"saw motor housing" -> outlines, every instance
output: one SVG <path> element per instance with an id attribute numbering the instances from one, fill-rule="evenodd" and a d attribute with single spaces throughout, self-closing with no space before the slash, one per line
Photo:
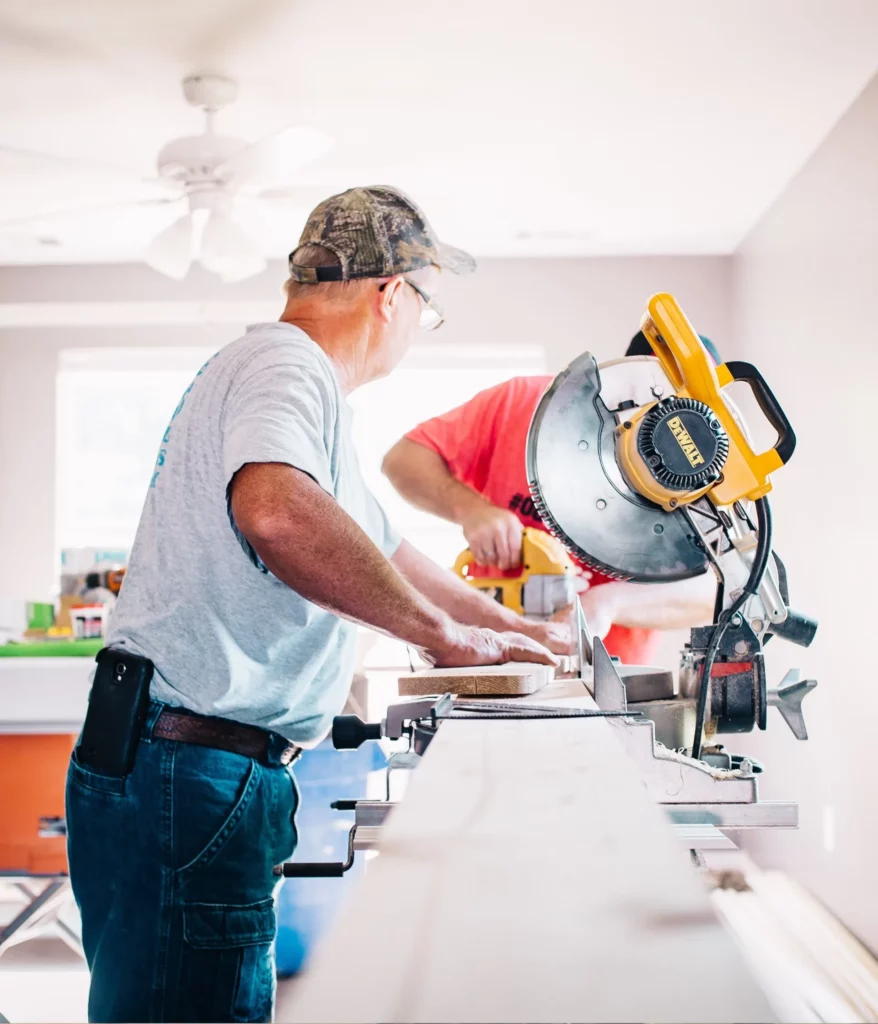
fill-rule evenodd
<path id="1" fill-rule="evenodd" d="M 634 410 L 618 427 L 618 461 L 633 489 L 668 511 L 693 502 L 708 492 L 716 506 L 730 505 L 744 499 L 757 500 L 771 491 L 770 474 L 790 459 L 797 442 L 791 424 L 762 376 L 750 363 L 730 362 L 714 367 L 706 350 L 672 295 L 662 294 L 651 297 L 641 327 L 673 388 L 673 394 Z M 779 437 L 774 447 L 763 453 L 754 452 L 742 428 L 738 414 L 721 389 L 736 380 L 746 381 Z"/>

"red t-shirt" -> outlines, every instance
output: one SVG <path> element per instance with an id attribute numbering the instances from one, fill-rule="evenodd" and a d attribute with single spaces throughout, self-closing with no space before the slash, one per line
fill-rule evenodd
<path id="1" fill-rule="evenodd" d="M 447 464 L 453 476 L 499 507 L 510 509 L 525 526 L 546 530 L 530 497 L 526 472 L 526 440 L 531 419 L 542 394 L 554 378 L 550 376 L 516 377 L 480 393 L 468 402 L 444 414 L 424 422 L 405 435 L 410 440 L 436 451 Z M 657 645 L 658 631 L 613 625 L 605 639 L 608 651 L 628 664 L 648 664 Z M 597 586 L 611 581 L 602 574 L 590 570 L 592 574 L 589 586 Z"/>

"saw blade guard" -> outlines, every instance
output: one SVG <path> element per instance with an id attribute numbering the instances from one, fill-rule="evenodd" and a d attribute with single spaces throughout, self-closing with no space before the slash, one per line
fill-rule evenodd
<path id="1" fill-rule="evenodd" d="M 587 352 L 575 359 L 549 386 L 534 414 L 529 431 L 526 456 L 529 486 L 537 509 L 544 522 L 578 560 L 613 578 L 638 582 L 671 582 L 698 576 L 707 570 L 708 560 L 696 532 L 681 512 L 668 512 L 640 495 L 629 485 L 618 465 L 616 446 L 616 414 L 636 370 L 649 387 L 646 394 L 673 393 L 672 385 L 654 358 L 616 360 L 600 370 L 594 356 Z"/>

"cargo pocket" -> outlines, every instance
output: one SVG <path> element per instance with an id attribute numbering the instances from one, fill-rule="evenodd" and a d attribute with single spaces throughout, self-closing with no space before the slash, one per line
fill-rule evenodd
<path id="1" fill-rule="evenodd" d="M 241 906 L 217 904 L 192 903 L 183 906 L 184 943 L 180 993 L 187 1008 L 186 1020 L 207 1022 L 226 1021 L 270 1021 L 274 992 L 274 968 L 272 944 L 275 936 L 276 925 L 273 899 L 269 899 Z"/>

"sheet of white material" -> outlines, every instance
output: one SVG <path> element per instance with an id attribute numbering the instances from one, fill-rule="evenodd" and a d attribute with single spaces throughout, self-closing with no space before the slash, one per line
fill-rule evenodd
<path id="1" fill-rule="evenodd" d="M 659 808 L 650 801 L 636 770 L 604 719 L 444 722 L 421 765 L 413 773 L 404 801 L 388 821 L 380 852 L 291 997 L 276 1008 L 278 1021 L 700 1021 L 770 1021 L 773 1015 L 730 936 L 716 918 L 707 895 Z M 558 703 L 594 706 L 587 696 Z M 546 691 L 524 701 L 544 704 Z"/>
<path id="2" fill-rule="evenodd" d="M 92 674 L 95 666 L 92 657 L 18 657 L 14 658 L 0 658 L 0 733 L 79 733 L 86 713 Z"/>

